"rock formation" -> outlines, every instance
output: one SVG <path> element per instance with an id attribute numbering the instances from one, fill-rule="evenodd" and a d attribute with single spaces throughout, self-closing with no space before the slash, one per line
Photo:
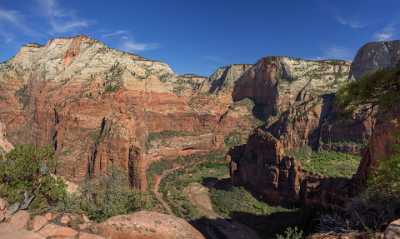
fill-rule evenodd
<path id="1" fill-rule="evenodd" d="M 369 127 L 361 116 L 343 121 L 336 120 L 338 111 L 333 105 L 334 94 L 343 83 L 347 82 L 350 68 L 350 62 L 333 60 L 327 61 L 316 61 L 304 60 L 286 57 L 267 57 L 260 60 L 256 65 L 245 72 L 241 78 L 237 81 L 232 95 L 234 100 L 241 100 L 248 97 L 253 100 L 255 104 L 254 113 L 268 122 L 263 127 L 282 142 L 286 150 L 306 146 L 316 149 L 322 148 L 327 149 L 333 148 L 353 152 L 358 152 L 360 148 L 356 146 L 365 144 L 370 132 Z M 353 130 L 348 132 L 349 127 Z"/>
<path id="2" fill-rule="evenodd" d="M 264 105 L 264 114 L 270 117 L 274 114 L 278 115 L 278 120 L 270 122 L 256 130 L 249 138 L 247 144 L 231 149 L 227 156 L 230 161 L 231 176 L 234 184 L 247 186 L 255 192 L 260 194 L 268 201 L 274 203 L 299 203 L 325 207 L 344 208 L 348 199 L 356 195 L 361 186 L 365 184 L 367 177 L 379 163 L 391 153 L 390 145 L 396 141 L 395 134 L 400 131 L 400 113 L 398 107 L 394 107 L 390 112 L 380 113 L 377 118 L 366 117 L 366 113 L 361 110 L 349 118 L 345 119 L 336 117 L 340 110 L 333 105 L 334 93 L 337 88 L 325 89 L 315 86 L 310 90 L 303 92 L 301 86 L 295 97 L 288 95 L 286 99 L 280 99 L 279 82 L 283 78 L 288 71 L 277 58 L 268 58 L 259 62 L 256 66 L 245 73 L 235 87 L 234 98 L 250 97 L 257 102 Z M 360 151 L 358 144 L 363 144 L 369 139 L 368 148 L 364 153 L 357 173 L 350 179 L 325 177 L 301 170 L 300 162 L 285 156 L 285 150 L 308 145 L 317 149 L 330 149 L 342 151 L 355 152 Z M 395 58 L 399 56 L 398 41 L 368 44 L 360 50 L 352 66 L 351 72 L 357 78 L 380 68 L 392 67 L 397 64 Z M 339 147 L 325 144 L 330 141 L 339 142 L 338 140 L 353 141 L 355 148 L 350 144 Z M 294 88 L 288 87 L 285 92 L 292 92 Z M 262 86 L 268 93 L 272 90 L 272 94 L 263 93 Z M 245 80 L 248 74 L 252 80 Z M 322 82 L 330 77 L 316 81 Z M 360 68 L 361 64 L 369 67 Z M 343 82 L 347 77 L 343 76 Z M 382 46 L 386 47 L 384 52 Z M 391 63 L 387 63 L 389 58 Z"/>
<path id="3" fill-rule="evenodd" d="M 220 94 L 210 93 L 214 80 L 192 75 L 177 76 L 168 65 L 164 63 L 145 59 L 139 56 L 112 49 L 100 42 L 84 36 L 49 40 L 46 45 L 30 44 L 23 46 L 16 56 L 0 65 L 0 121 L 5 126 L 0 128 L 0 146 L 8 150 L 11 144 L 23 144 L 52 145 L 60 162 L 58 174 L 73 182 L 80 182 L 87 176 L 93 177 L 106 171 L 111 164 L 125 169 L 129 173 L 131 184 L 143 188 L 147 185 L 145 181 L 145 170 L 151 161 L 174 156 L 205 152 L 224 148 L 224 137 L 241 128 L 243 136 L 257 123 L 246 105 L 232 102 L 231 98 L 225 96 L 231 93 Z M 228 79 L 233 82 L 237 74 Z"/>
<path id="4" fill-rule="evenodd" d="M 204 239 L 204 236 L 185 220 L 169 215 L 154 212 L 142 211 L 137 212 L 126 215 L 116 216 L 109 219 L 101 223 L 97 223 L 88 219 L 84 214 L 62 213 L 49 212 L 43 215 L 32 215 L 27 211 L 21 210 L 13 214 L 6 214 L 6 217 L 1 217 L 3 212 L 7 210 L 7 202 L 0 198 L 0 238 L 9 239 L 42 239 L 65 238 L 88 239 L 120 239 L 124 238 L 169 239 Z"/>
<path id="5" fill-rule="evenodd" d="M 128 215 L 115 216 L 98 225 L 97 228 L 100 234 L 108 238 L 116 239 L 129 238 L 167 239 L 204 239 L 203 235 L 184 220 L 173 216 L 152 212 L 141 211 Z"/>
<path id="6" fill-rule="evenodd" d="M 367 74 L 372 73 L 379 69 L 391 68 L 395 66 L 399 63 L 400 59 L 400 41 L 398 40 L 396 41 L 384 41 L 367 43 L 358 51 L 351 68 L 350 77 L 357 79 L 361 78 L 363 75 Z"/>

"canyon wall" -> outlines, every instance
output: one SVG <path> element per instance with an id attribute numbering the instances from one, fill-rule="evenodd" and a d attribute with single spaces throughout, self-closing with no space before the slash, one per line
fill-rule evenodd
<path id="1" fill-rule="evenodd" d="M 390 144 L 395 141 L 394 135 L 399 129 L 399 117 L 398 108 L 393 108 L 391 112 L 380 114 L 376 118 L 361 110 L 346 118 L 339 117 L 340 111 L 333 103 L 336 91 L 341 84 L 329 84 L 333 81 L 328 77 L 317 77 L 317 84 L 303 83 L 303 87 L 292 87 L 284 83 L 284 91 L 279 91 L 281 83 L 297 77 L 288 77 L 286 63 L 278 58 L 266 58 L 257 63 L 255 67 L 246 72 L 235 87 L 234 98 L 250 97 L 263 108 L 263 114 L 267 116 L 267 123 L 253 132 L 246 144 L 231 149 L 227 156 L 230 161 L 231 178 L 234 184 L 247 186 L 251 190 L 259 194 L 268 202 L 277 204 L 288 203 L 312 205 L 337 208 L 343 208 L 348 200 L 355 195 L 365 183 L 368 176 L 378 164 L 379 160 L 386 158 L 390 153 Z M 304 171 L 299 161 L 285 155 L 287 150 L 304 146 L 308 145 L 317 150 L 324 149 L 354 153 L 363 151 L 363 157 L 358 170 L 352 179 L 340 178 L 330 178 Z M 395 67 L 400 56 L 400 48 L 399 41 L 367 44 L 361 48 L 351 66 L 350 77 L 344 76 L 338 82 L 344 82 L 355 78 L 359 78 L 376 70 Z M 368 145 L 367 150 L 362 150 L 364 145 Z"/>
<path id="2" fill-rule="evenodd" d="M 213 89 L 216 84 L 212 78 L 190 75 L 176 75 L 167 64 L 109 48 L 99 41 L 83 36 L 54 39 L 44 45 L 30 44 L 23 46 L 15 57 L 0 65 L 0 117 L 1 127 L 0 146 L 5 150 L 10 150 L 10 145 L 22 144 L 51 145 L 55 149 L 60 165 L 57 173 L 74 182 L 80 182 L 88 176 L 94 177 L 103 173 L 112 165 L 125 169 L 133 186 L 146 188 L 145 171 L 150 162 L 159 159 L 197 153 L 204 153 L 213 150 L 223 150 L 225 146 L 224 138 L 241 128 L 240 134 L 245 135 L 253 128 L 257 122 L 248 106 L 240 102 L 233 102 L 230 96 L 229 86 L 246 70 L 246 66 L 226 76 L 219 76 L 216 80 L 230 83 L 220 85 L 218 93 Z"/>

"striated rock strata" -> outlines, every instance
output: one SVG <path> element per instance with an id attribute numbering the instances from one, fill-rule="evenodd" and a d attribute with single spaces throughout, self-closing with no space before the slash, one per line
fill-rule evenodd
<path id="1" fill-rule="evenodd" d="M 13 145 L 27 143 L 41 145 L 52 145 L 60 162 L 58 174 L 73 182 L 80 182 L 87 176 L 93 177 L 104 173 L 110 165 L 115 165 L 126 170 L 130 177 L 130 184 L 145 189 L 145 170 L 151 161 L 171 157 L 225 148 L 224 140 L 226 136 L 239 129 L 242 135 L 246 135 L 257 123 L 248 107 L 244 104 L 232 102 L 229 90 L 221 86 L 221 94 L 217 94 L 212 90 L 213 80 L 193 75 L 176 75 L 167 64 L 112 49 L 100 42 L 84 36 L 49 40 L 45 45 L 31 44 L 23 46 L 16 56 L 0 65 L 0 121 L 4 127 L 0 126 L 0 146 L 7 150 Z M 239 71 L 229 78 L 229 83 L 240 75 Z"/>
<path id="2" fill-rule="evenodd" d="M 255 192 L 261 194 L 265 200 L 274 203 L 299 203 L 330 208 L 344 208 L 348 200 L 359 192 L 365 184 L 368 177 L 374 170 L 380 162 L 393 153 L 390 145 L 399 141 L 395 136 L 400 130 L 400 112 L 398 107 L 394 106 L 390 112 L 380 113 L 376 117 L 365 117 L 368 113 L 360 110 L 351 117 L 344 119 L 337 116 L 340 111 L 332 104 L 336 87 L 315 94 L 315 88 L 305 92 L 305 97 L 295 97 L 294 103 L 290 101 L 290 97 L 280 100 L 278 91 L 274 94 L 262 94 L 262 85 L 268 88 L 270 93 L 271 87 L 276 90 L 280 79 L 286 71 L 274 57 L 269 60 L 265 59 L 258 63 L 259 70 L 250 70 L 237 82 L 249 86 L 235 88 L 234 96 L 240 98 L 246 96 L 262 103 L 271 102 L 276 102 L 266 106 L 268 115 L 278 114 L 278 120 L 257 129 L 249 138 L 247 144 L 231 149 L 227 156 L 230 161 L 231 178 L 235 185 L 245 185 Z M 339 140 L 353 141 L 354 145 L 363 144 L 368 140 L 368 146 L 363 154 L 363 158 L 357 171 L 351 179 L 325 177 L 302 170 L 299 161 L 286 157 L 283 149 L 287 150 L 307 144 L 318 149 L 332 149 L 341 151 L 358 152 L 359 148 L 353 148 L 350 143 L 341 147 L 326 145 L 326 142 Z M 370 70 L 395 66 L 393 57 L 398 56 L 397 41 L 393 42 L 367 44 L 360 50 L 352 67 L 353 75 L 361 76 L 370 73 Z M 391 65 L 381 62 L 378 58 L 371 57 L 363 59 L 363 55 L 371 56 L 379 53 L 382 45 L 386 45 L 385 56 L 391 56 Z M 252 72 L 252 81 L 244 78 Z M 364 64 L 371 67 L 360 68 L 360 64 Z M 282 109 L 286 110 L 279 116 Z M 298 117 L 289 117 L 302 114 Z"/>

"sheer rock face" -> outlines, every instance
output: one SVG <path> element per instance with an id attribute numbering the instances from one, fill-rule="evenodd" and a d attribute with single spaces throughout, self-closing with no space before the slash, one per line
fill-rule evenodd
<path id="1" fill-rule="evenodd" d="M 284 156 L 283 152 L 284 150 L 282 143 L 269 133 L 258 128 L 250 137 L 247 144 L 233 148 L 228 154 L 228 160 L 230 160 L 230 172 L 234 185 L 245 185 L 257 192 L 268 202 L 274 204 L 278 204 L 289 199 L 293 202 L 297 202 L 300 190 L 301 168 L 300 163 L 292 158 Z"/>
<path id="2" fill-rule="evenodd" d="M 356 153 L 360 149 L 359 145 L 365 144 L 369 134 L 369 125 L 364 123 L 364 118 L 355 116 L 345 120 L 337 120 L 336 116 L 339 111 L 334 108 L 334 94 L 343 83 L 347 82 L 350 66 L 350 62 L 333 60 L 327 61 L 313 61 L 282 57 L 268 57 L 261 60 L 253 67 L 246 71 L 236 83 L 233 93 L 233 100 L 241 100 L 245 98 L 251 98 L 255 103 L 254 112 L 261 118 L 265 119 L 267 123 L 263 128 L 282 142 L 286 149 L 309 146 L 315 149 L 337 149 L 343 151 Z M 353 128 L 351 135 L 344 129 Z"/>
<path id="3" fill-rule="evenodd" d="M 393 155 L 393 145 L 400 144 L 400 106 L 394 106 L 390 111 L 378 114 L 374 128 L 374 132 L 370 138 L 369 143 L 363 155 L 363 158 L 357 171 L 353 179 L 356 185 L 361 186 L 365 184 L 367 180 L 369 175 L 374 171 L 381 161 L 390 158 L 391 155 Z"/>
<path id="4" fill-rule="evenodd" d="M 207 78 L 190 75 L 177 76 L 166 63 L 148 60 L 141 57 L 112 49 L 100 42 L 83 36 L 50 40 L 46 45 L 29 44 L 23 47 L 14 58 L 0 65 L 0 122 L 5 126 L 1 128 L 0 143 L 8 142 L 13 145 L 27 143 L 53 146 L 61 164 L 57 173 L 69 180 L 79 183 L 86 175 L 95 176 L 103 173 L 111 165 L 116 165 L 126 169 L 131 177 L 131 184 L 145 187 L 145 170 L 151 161 L 167 157 L 220 149 L 224 147 L 223 138 L 238 127 L 248 131 L 255 124 L 247 107 L 232 103 L 232 98 L 206 93 L 212 83 Z M 172 145 L 150 142 L 150 136 L 164 131 L 175 132 L 166 142 Z M 189 138 L 185 135 L 198 136 Z"/>
<path id="5" fill-rule="evenodd" d="M 208 84 L 209 86 L 208 91 L 211 93 L 220 93 L 221 91 L 226 93 L 231 94 L 234 86 L 236 82 L 246 71 L 252 67 L 252 65 L 248 64 L 236 64 L 227 66 L 218 69 L 210 76 Z"/>
<path id="6" fill-rule="evenodd" d="M 400 61 L 400 40 L 392 41 L 373 42 L 365 44 L 358 52 L 352 64 L 350 75 L 356 79 L 360 79 L 364 75 L 375 72 L 376 70 L 395 67 Z"/>
<path id="7" fill-rule="evenodd" d="M 400 108 L 395 106 L 387 113 L 378 113 L 376 117 L 365 117 L 366 113 L 361 110 L 348 119 L 338 118 L 337 114 L 341 111 L 332 104 L 335 94 L 324 94 L 319 97 L 309 93 L 302 101 L 294 102 L 289 110 L 283 113 L 279 119 L 270 125 L 266 125 L 256 130 L 250 137 L 247 144 L 231 149 L 226 158 L 231 161 L 230 167 L 233 184 L 247 186 L 255 192 L 261 194 L 268 202 L 295 202 L 307 205 L 320 206 L 328 208 L 344 208 L 349 199 L 357 194 L 364 186 L 368 177 L 376 168 L 381 160 L 387 159 L 393 152 L 391 145 L 399 143 L 400 125 Z M 312 128 L 317 129 L 317 140 L 308 142 L 317 142 L 320 148 L 339 150 L 326 143 L 330 141 L 345 140 L 363 144 L 368 140 L 368 144 L 357 172 L 351 179 L 322 177 L 302 170 L 299 162 L 292 158 L 288 175 L 279 173 L 285 163 L 285 156 L 283 150 L 304 145 L 304 139 L 310 140 L 314 134 L 308 134 Z M 280 65 L 274 64 L 278 67 L 268 65 L 263 68 L 267 81 L 264 85 L 269 86 L 277 74 Z M 290 194 L 282 193 L 278 186 L 283 182 L 298 182 L 288 184 L 282 192 L 293 192 Z M 371 53 L 365 52 L 365 47 L 360 50 L 357 58 L 364 54 L 371 56 L 377 52 L 373 48 Z M 369 70 L 365 68 L 361 71 L 357 69 L 360 75 L 366 75 Z M 284 121 L 294 115 L 300 114 L 302 116 L 292 118 L 292 122 Z M 391 50 L 388 55 L 395 55 L 398 50 Z M 264 97 L 261 93 L 257 96 L 253 91 L 252 97 Z M 279 104 L 275 104 L 274 110 L 280 111 Z M 381 66 L 384 64 L 376 61 L 375 66 Z M 298 179 L 294 180 L 292 175 L 299 175 Z M 307 102 L 313 102 L 312 107 L 306 108 L 311 105 Z M 245 74 L 239 81 L 245 78 Z M 355 147 L 355 151 L 360 149 Z M 262 79 L 261 75 L 258 80 Z"/>

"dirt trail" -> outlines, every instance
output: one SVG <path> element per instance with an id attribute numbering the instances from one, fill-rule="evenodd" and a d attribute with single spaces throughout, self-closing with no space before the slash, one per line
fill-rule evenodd
<path id="1" fill-rule="evenodd" d="M 214 239 L 260 239 L 258 235 L 253 230 L 246 226 L 237 222 L 228 220 L 216 213 L 213 208 L 208 188 L 199 183 L 191 183 L 184 191 L 190 201 L 205 218 L 209 220 L 206 225 L 208 233 L 207 234 L 207 238 Z M 185 166 L 180 165 L 164 171 L 159 175 L 154 176 L 154 185 L 152 190 L 156 198 L 162 205 L 169 214 L 174 215 L 173 211 L 167 202 L 163 198 L 163 194 L 159 191 L 161 182 L 164 178 L 178 170 L 195 166 L 202 162 L 198 162 Z"/>
<path id="2" fill-rule="evenodd" d="M 213 238 L 218 239 L 224 238 L 229 239 L 260 239 L 256 233 L 251 229 L 244 225 L 234 221 L 230 221 L 217 214 L 213 209 L 212 202 L 210 197 L 208 188 L 199 183 L 192 183 L 184 190 L 190 201 L 198 210 L 201 214 L 209 220 L 209 224 L 215 228 L 219 233 L 209 235 Z"/>
<path id="3" fill-rule="evenodd" d="M 163 171 L 161 175 L 157 175 L 154 177 L 154 181 L 153 192 L 156 198 L 162 205 L 168 213 L 168 214 L 173 215 L 175 215 L 174 214 L 168 203 L 164 201 L 162 193 L 159 190 L 160 184 L 164 178 L 175 171 L 180 169 L 184 167 L 181 166 L 176 166 L 176 167 Z"/>

